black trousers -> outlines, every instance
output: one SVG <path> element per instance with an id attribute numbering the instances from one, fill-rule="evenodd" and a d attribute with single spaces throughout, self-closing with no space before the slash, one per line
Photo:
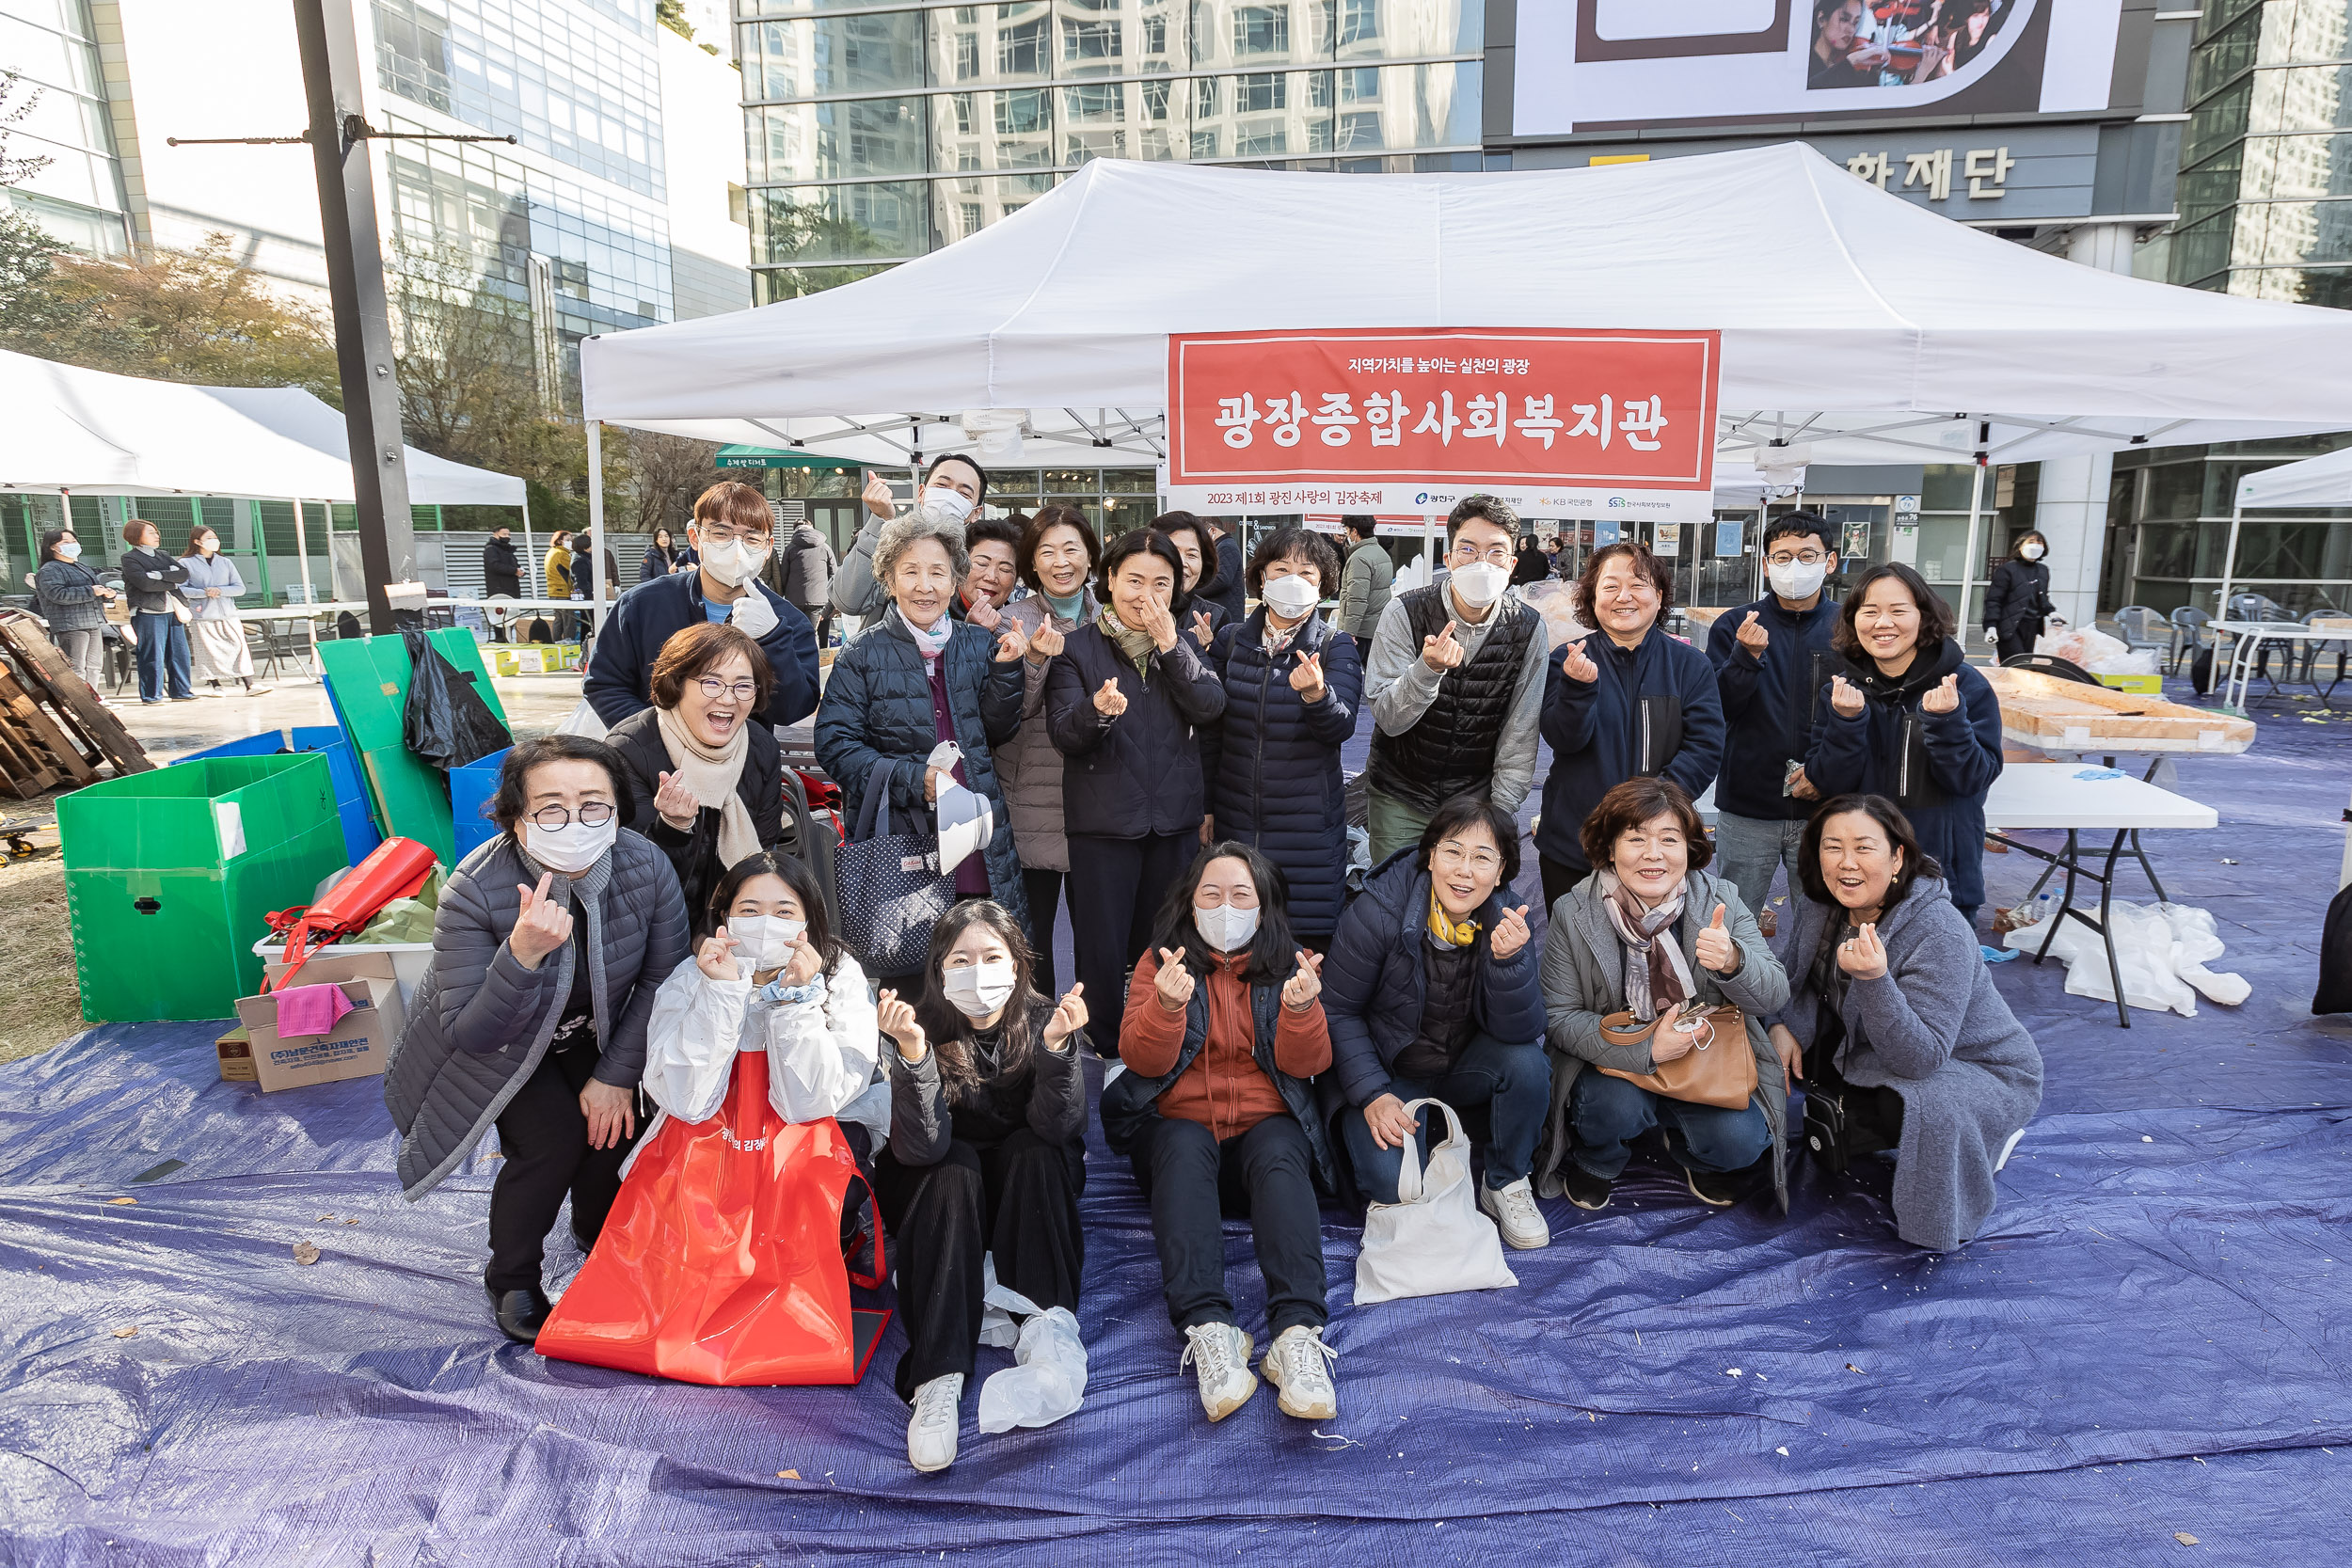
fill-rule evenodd
<path id="1" fill-rule="evenodd" d="M 1067 874 L 1044 869 L 1023 867 L 1025 894 L 1030 915 L 1035 948 L 1034 987 L 1041 996 L 1057 996 L 1060 993 L 1056 973 L 1055 928 Z"/>
<path id="2" fill-rule="evenodd" d="M 1996 648 L 1998 660 L 2004 662 L 2015 656 L 2030 653 L 2039 631 L 2020 625 L 2014 636 L 2005 631 L 1996 635 Z"/>
<path id="3" fill-rule="evenodd" d="M 1320 1328 L 1327 1322 L 1327 1287 L 1311 1149 L 1305 1131 L 1293 1117 L 1271 1117 L 1240 1135 L 1220 1142 L 1203 1124 L 1174 1117 L 1150 1117 L 1137 1133 L 1131 1157 L 1135 1174 L 1150 1203 L 1170 1320 L 1180 1331 L 1200 1324 L 1235 1323 L 1233 1301 L 1225 1285 L 1222 1216 L 1248 1217 L 1266 1292 L 1269 1340 L 1295 1324 Z"/>
<path id="4" fill-rule="evenodd" d="M 1067 877 L 1077 981 L 1084 982 L 1090 1019 L 1089 1033 L 1098 1055 L 1116 1057 L 1125 998 L 1127 976 L 1148 942 L 1162 904 L 1200 848 L 1196 832 L 1122 839 L 1073 835 L 1069 839 L 1071 870 Z"/>
<path id="5" fill-rule="evenodd" d="M 983 1256 L 993 1253 L 999 1282 L 1044 1308 L 1078 1306 L 1085 1245 L 1076 1202 L 1083 1184 L 1083 1150 L 1048 1143 L 1025 1128 L 993 1145 L 977 1146 L 956 1139 L 938 1164 L 903 1166 L 885 1149 L 876 1157 L 875 1190 L 885 1226 L 896 1240 L 898 1299 L 909 1347 L 897 1367 L 896 1389 L 910 1403 L 917 1387 L 942 1375 L 973 1373 L 983 1309 Z"/>
<path id="6" fill-rule="evenodd" d="M 1580 869 L 1548 856 L 1540 856 L 1540 876 L 1546 911 L 1555 907 L 1558 901 L 1591 874 L 1590 868 Z"/>
<path id="7" fill-rule="evenodd" d="M 592 1038 L 564 1053 L 550 1050 L 497 1119 L 502 1159 L 494 1183 L 489 1212 L 490 1262 L 485 1282 L 492 1291 L 526 1290 L 541 1285 L 544 1243 L 568 1196 L 572 1208 L 571 1225 L 577 1239 L 590 1247 L 599 1234 L 620 1188 L 620 1168 L 644 1124 L 613 1148 L 592 1149 L 579 1099 L 598 1059 Z"/>

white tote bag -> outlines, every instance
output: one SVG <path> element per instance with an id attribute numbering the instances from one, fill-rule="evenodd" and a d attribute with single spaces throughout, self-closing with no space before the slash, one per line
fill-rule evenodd
<path id="1" fill-rule="evenodd" d="M 1413 1140 L 1405 1145 L 1399 1185 L 1400 1202 L 1392 1205 L 1373 1204 L 1368 1208 L 1357 1268 L 1355 1304 L 1359 1307 L 1399 1298 L 1517 1286 L 1518 1282 L 1505 1262 L 1502 1240 L 1494 1222 L 1476 1206 L 1470 1163 L 1470 1142 L 1454 1110 L 1438 1100 L 1424 1097 L 1403 1107 L 1408 1116 L 1428 1105 L 1444 1114 L 1450 1135 L 1432 1149 L 1424 1171 Z"/>

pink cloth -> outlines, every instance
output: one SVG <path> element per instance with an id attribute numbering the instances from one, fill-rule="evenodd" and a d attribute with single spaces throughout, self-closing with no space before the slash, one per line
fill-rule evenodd
<path id="1" fill-rule="evenodd" d="M 322 1037 L 331 1032 L 342 1017 L 354 1008 L 340 984 L 318 984 L 290 989 L 278 993 L 277 1032 L 280 1038 Z"/>

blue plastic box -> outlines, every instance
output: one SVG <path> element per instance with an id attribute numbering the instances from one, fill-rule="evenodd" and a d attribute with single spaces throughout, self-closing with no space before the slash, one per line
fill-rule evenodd
<path id="1" fill-rule="evenodd" d="M 482 813 L 497 791 L 501 769 L 510 747 L 449 771 L 455 857 L 460 864 L 472 850 L 495 836 L 499 829 Z"/>

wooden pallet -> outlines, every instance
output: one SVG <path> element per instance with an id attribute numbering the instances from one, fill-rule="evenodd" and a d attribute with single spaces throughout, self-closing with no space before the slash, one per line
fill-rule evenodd
<path id="1" fill-rule="evenodd" d="M 96 781 L 98 771 L 83 754 L 79 746 L 39 706 L 6 668 L 0 666 L 0 785 L 25 800 L 60 786 L 75 787 Z"/>
<path id="2" fill-rule="evenodd" d="M 33 717 L 29 721 L 16 712 L 14 703 L 0 701 L 22 734 L 37 720 L 36 737 L 56 759 L 66 781 L 77 784 L 94 782 L 100 766 L 111 767 L 119 776 L 148 770 L 157 766 L 49 639 L 38 620 L 21 611 L 0 611 L 0 651 L 8 655 L 13 676 L 9 684 Z"/>

